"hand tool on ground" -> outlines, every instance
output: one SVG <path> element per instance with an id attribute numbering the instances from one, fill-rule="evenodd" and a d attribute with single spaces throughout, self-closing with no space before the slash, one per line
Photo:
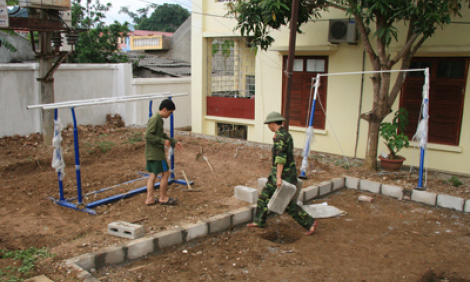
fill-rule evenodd
<path id="1" fill-rule="evenodd" d="M 203 160 L 206 161 L 207 164 L 212 172 L 214 172 L 214 171 L 207 158 L 207 157 L 204 156 L 202 150 L 203 152 L 202 145 L 201 147 L 201 153 L 198 153 L 196 156 L 196 160 L 199 161 Z"/>
<path id="2" fill-rule="evenodd" d="M 182 171 L 182 173 L 187 184 L 188 188 L 189 189 L 183 189 L 182 192 L 201 192 L 201 190 L 197 189 L 193 189 L 189 183 L 189 182 L 186 175 L 184 171 Z"/>

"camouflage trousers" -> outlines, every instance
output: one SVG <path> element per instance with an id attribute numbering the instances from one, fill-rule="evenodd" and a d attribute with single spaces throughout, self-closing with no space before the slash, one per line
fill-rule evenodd
<path id="1" fill-rule="evenodd" d="M 258 199 L 254 222 L 261 227 L 265 227 L 268 211 L 267 205 L 269 201 L 275 192 L 277 188 L 275 184 L 275 180 L 271 177 L 269 177 L 267 182 L 262 191 Z M 308 231 L 315 221 L 315 219 L 302 209 L 295 201 L 291 201 L 286 210 L 287 213 L 302 226 Z"/>

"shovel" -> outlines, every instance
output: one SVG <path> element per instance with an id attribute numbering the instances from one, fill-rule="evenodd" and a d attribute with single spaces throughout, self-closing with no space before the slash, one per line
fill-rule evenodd
<path id="1" fill-rule="evenodd" d="M 206 161 L 207 164 L 212 172 L 214 172 L 214 171 L 207 158 L 207 157 L 204 156 L 202 152 L 202 146 L 201 148 L 201 153 L 198 153 L 196 156 L 196 160 L 198 161 L 202 161 L 202 160 Z"/>
<path id="2" fill-rule="evenodd" d="M 188 187 L 188 189 L 183 189 L 182 192 L 201 192 L 201 190 L 197 189 L 193 189 L 189 183 L 189 182 L 186 175 L 184 171 L 182 171 L 182 173 L 186 182 L 186 183 Z"/>

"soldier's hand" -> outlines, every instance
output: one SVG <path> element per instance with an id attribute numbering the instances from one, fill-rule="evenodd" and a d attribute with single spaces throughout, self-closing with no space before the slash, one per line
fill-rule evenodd
<path id="1" fill-rule="evenodd" d="M 164 142 L 164 145 L 168 147 L 169 146 L 171 146 L 170 140 L 166 139 Z"/>
<path id="2" fill-rule="evenodd" d="M 279 188 L 282 184 L 282 178 L 281 177 L 277 177 L 277 181 L 276 186 Z"/>

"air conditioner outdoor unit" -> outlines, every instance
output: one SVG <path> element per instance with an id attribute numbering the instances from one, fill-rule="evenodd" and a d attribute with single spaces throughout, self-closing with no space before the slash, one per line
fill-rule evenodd
<path id="1" fill-rule="evenodd" d="M 345 19 L 330 19 L 329 24 L 328 41 L 331 43 L 356 43 L 356 25 L 355 20 Z"/>
<path id="2" fill-rule="evenodd" d="M 71 8 L 71 1 L 69 0 L 20 0 L 19 3 L 20 7 L 29 8 L 47 9 L 62 10 L 70 10 Z"/>

